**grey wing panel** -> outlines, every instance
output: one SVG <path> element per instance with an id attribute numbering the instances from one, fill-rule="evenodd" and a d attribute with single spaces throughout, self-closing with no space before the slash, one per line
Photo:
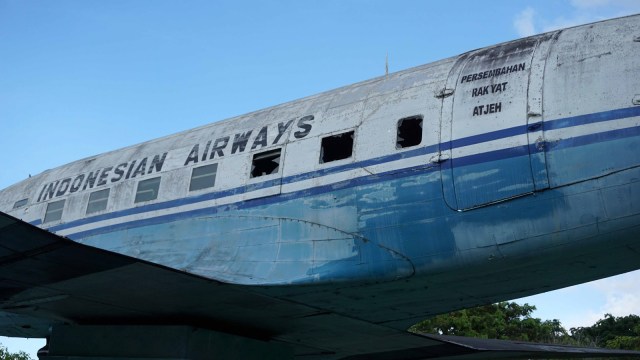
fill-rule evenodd
<path id="1" fill-rule="evenodd" d="M 105 252 L 87 247 L 79 246 L 71 241 L 55 235 L 0 212 L 0 311 L 0 335 L 16 336 L 44 337 L 51 322 L 65 321 L 63 314 L 52 314 L 47 312 L 47 306 L 68 298 L 70 294 L 50 288 L 51 284 L 61 283 L 92 274 L 97 274 L 133 264 L 132 260 L 119 256 L 104 256 Z"/>
<path id="2" fill-rule="evenodd" d="M 470 338 L 466 337 L 423 334 L 423 337 L 439 342 L 439 345 L 404 349 L 400 350 L 344 357 L 349 360 L 392 360 L 403 359 L 407 360 L 430 359 L 488 359 L 537 359 L 592 358 L 640 358 L 640 352 L 610 349 L 594 348 L 532 343 L 516 341 Z"/>

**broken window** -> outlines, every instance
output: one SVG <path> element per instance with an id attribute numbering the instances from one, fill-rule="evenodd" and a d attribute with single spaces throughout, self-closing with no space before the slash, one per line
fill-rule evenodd
<path id="1" fill-rule="evenodd" d="M 348 158 L 352 156 L 354 137 L 354 131 L 350 131 L 344 133 L 330 136 L 323 138 L 321 144 L 320 163 L 325 163 Z"/>
<path id="2" fill-rule="evenodd" d="M 212 164 L 208 165 L 202 166 L 193 169 L 189 189 L 189 191 L 193 191 L 208 188 L 214 186 L 217 172 L 217 164 Z"/>
<path id="3" fill-rule="evenodd" d="M 251 172 L 251 178 L 272 174 L 277 173 L 279 170 L 281 151 L 281 149 L 278 149 L 269 151 L 255 154 L 253 157 Z"/>
<path id="4" fill-rule="evenodd" d="M 160 182 L 160 177 L 150 179 L 141 181 L 138 184 L 138 185 L 134 202 L 136 203 L 146 201 L 154 200 L 158 197 L 158 193 Z"/>
<path id="5" fill-rule="evenodd" d="M 13 209 L 16 209 L 22 207 L 26 205 L 28 201 L 28 198 L 17 201 L 17 202 L 14 203 Z"/>
<path id="6" fill-rule="evenodd" d="M 423 120 L 422 116 L 412 116 L 414 117 L 403 118 L 398 121 L 397 130 L 397 137 L 396 148 L 399 149 L 419 145 L 422 140 L 422 128 Z"/>
<path id="7" fill-rule="evenodd" d="M 46 213 L 45 214 L 44 223 L 54 221 L 61 220 L 62 216 L 65 200 L 61 200 L 53 202 L 52 202 L 47 205 Z"/>
<path id="8" fill-rule="evenodd" d="M 86 215 L 100 211 L 105 210 L 107 206 L 110 189 L 105 189 L 103 190 L 97 191 L 90 194 L 89 200 L 86 211 Z"/>

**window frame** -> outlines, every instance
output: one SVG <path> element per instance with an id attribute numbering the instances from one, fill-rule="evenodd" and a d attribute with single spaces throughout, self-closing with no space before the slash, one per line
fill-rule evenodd
<path id="1" fill-rule="evenodd" d="M 157 176 L 152 178 L 138 181 L 136 188 L 134 199 L 134 204 L 139 203 L 153 201 L 158 199 L 159 195 L 160 186 L 161 180 L 161 176 Z M 141 195 L 141 186 L 145 186 L 146 184 L 150 184 L 157 181 L 157 186 L 153 190 L 156 195 L 151 198 L 141 198 L 140 193 Z M 152 189 L 143 189 L 146 192 Z"/>
<path id="2" fill-rule="evenodd" d="M 318 159 L 320 165 L 332 163 L 346 160 L 355 158 L 356 140 L 356 129 L 350 129 L 350 130 L 338 132 L 325 136 L 320 138 L 320 144 L 319 161 Z M 342 136 L 343 135 L 351 134 L 351 150 L 349 156 L 331 160 L 327 161 L 324 160 L 325 150 L 324 152 L 325 147 L 324 144 L 325 140 Z"/>
<path id="3" fill-rule="evenodd" d="M 283 156 L 283 147 L 280 147 L 268 150 L 259 152 L 252 154 L 251 159 L 251 165 L 249 171 L 249 179 L 253 179 L 266 177 L 280 174 L 282 168 Z M 260 156 L 265 157 L 271 156 L 269 155 L 277 153 L 278 156 L 270 161 L 273 161 L 274 159 L 278 159 L 277 166 L 274 171 L 267 174 L 254 175 L 254 171 L 256 170 L 255 165 L 256 160 L 264 160 L 256 158 Z"/>
<path id="4" fill-rule="evenodd" d="M 421 145 L 424 139 L 424 115 L 414 115 L 412 116 L 404 117 L 400 119 L 396 122 L 396 137 L 395 146 L 396 150 L 406 149 Z M 400 124 L 408 120 L 420 120 L 420 141 L 412 145 L 404 146 L 399 146 L 400 140 L 399 142 L 400 134 Z M 407 139 L 402 139 L 405 140 Z"/>
<path id="5" fill-rule="evenodd" d="M 218 170 L 218 163 L 214 163 L 210 164 L 200 166 L 191 168 L 191 174 L 189 184 L 189 192 L 197 191 L 211 188 L 215 186 Z M 199 180 L 212 173 L 207 173 L 195 175 L 196 171 L 200 169 L 204 169 L 205 168 L 214 168 L 213 175 L 213 180 L 210 185 L 193 189 L 194 181 L 195 178 L 198 181 L 207 181 L 205 180 Z"/>
<path id="6" fill-rule="evenodd" d="M 110 188 L 100 190 L 96 191 L 90 193 L 85 212 L 85 215 L 88 215 L 104 211 L 106 210 L 108 205 L 110 194 Z M 92 203 L 96 203 L 104 201 L 104 207 L 96 210 L 90 211 L 90 207 Z M 93 196 L 99 193 L 103 193 L 106 192 L 106 197 L 104 197 L 97 199 L 92 199 Z"/>
<path id="7" fill-rule="evenodd" d="M 62 216 L 64 212 L 64 210 L 66 199 L 62 199 L 60 200 L 54 201 L 47 203 L 47 206 L 45 211 L 45 215 L 42 222 L 45 223 L 54 222 L 62 220 Z M 48 218 L 53 214 L 58 213 L 59 211 L 59 216 L 56 218 L 52 219 Z M 54 206 L 57 206 L 58 204 L 62 205 L 57 209 L 50 209 Z"/>
<path id="8" fill-rule="evenodd" d="M 26 206 L 28 203 L 29 198 L 26 198 L 19 200 L 15 202 L 12 209 L 18 209 Z"/>

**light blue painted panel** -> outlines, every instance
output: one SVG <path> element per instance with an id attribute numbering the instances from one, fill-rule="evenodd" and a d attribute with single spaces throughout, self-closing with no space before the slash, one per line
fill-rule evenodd
<path id="1" fill-rule="evenodd" d="M 455 159 L 452 160 L 453 191 L 457 201 L 457 209 L 467 209 L 504 199 L 510 198 L 524 194 L 534 192 L 532 173 L 528 153 L 522 156 L 509 157 L 489 162 L 466 164 Z M 510 156 L 509 152 L 520 152 L 520 149 L 510 149 L 502 156 Z"/>
<path id="2" fill-rule="evenodd" d="M 277 262 L 308 262 L 313 261 L 314 249 L 314 243 L 309 241 L 302 241 L 300 242 L 283 242 L 279 243 L 279 249 L 277 257 Z"/>
<path id="3" fill-rule="evenodd" d="M 113 250 L 215 279 L 245 284 L 271 284 L 328 282 L 349 279 L 378 279 L 403 277 L 412 273 L 408 259 L 370 241 L 365 241 L 357 235 L 322 223 L 339 223 L 351 228 L 356 221 L 353 189 L 343 189 L 329 196 L 324 195 L 265 205 L 247 210 L 230 209 L 215 216 L 203 216 L 132 228 L 93 236 L 81 240 L 86 243 L 97 243 L 114 245 Z M 332 210 L 328 203 L 332 199 L 340 204 L 339 210 L 331 215 Z M 278 213 L 281 218 L 260 215 Z M 299 218 L 302 213 L 315 220 Z"/>
<path id="4" fill-rule="evenodd" d="M 329 194 L 314 195 L 243 209 L 230 208 L 213 216 L 203 216 L 132 228 L 85 238 L 82 242 L 98 244 L 135 256 L 216 279 L 244 284 L 276 285 L 281 284 L 324 284 L 340 281 L 381 281 L 411 276 L 415 271 L 430 274 L 467 268 L 491 270 L 492 263 L 529 253 L 533 255 L 555 248 L 576 246 L 596 230 L 606 228 L 615 231 L 629 226 L 629 222 L 620 222 L 619 218 L 640 214 L 640 202 L 617 206 L 621 199 L 637 197 L 640 170 L 634 169 L 616 176 L 545 191 L 498 204 L 465 212 L 452 212 L 436 194 L 442 196 L 439 179 L 428 173 L 372 184 L 337 190 Z M 338 215 L 330 216 L 330 200 L 339 203 Z M 356 231 L 348 231 L 334 226 L 335 217 L 342 217 L 338 223 L 346 227 L 355 227 Z"/>
<path id="5" fill-rule="evenodd" d="M 640 165 L 640 156 L 637 155 L 640 148 L 640 137 L 636 136 L 640 131 L 640 126 L 629 129 L 625 129 L 572 139 L 567 139 L 557 143 L 549 143 L 547 155 L 547 162 L 551 186 L 556 187 L 566 184 L 601 176 Z M 582 144 L 587 141 L 595 141 L 599 137 L 612 140 L 601 142 Z"/>

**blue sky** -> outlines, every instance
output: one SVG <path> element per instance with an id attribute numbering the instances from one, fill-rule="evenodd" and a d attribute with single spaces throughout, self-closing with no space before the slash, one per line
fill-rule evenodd
<path id="1" fill-rule="evenodd" d="M 36 173 L 85 157 L 317 93 L 385 74 L 385 57 L 388 53 L 390 71 L 397 71 L 485 46 L 554 29 L 640 12 L 638 0 L 444 1 L 215 1 L 45 1 L 0 0 L 0 158 L 0 189 Z M 629 274 L 525 299 L 539 308 L 535 315 L 544 319 L 559 318 L 566 327 L 589 325 L 609 312 L 619 316 L 640 312 L 640 273 Z M 41 341 L 25 343 L 0 338 L 12 351 L 23 349 L 30 351 L 41 346 Z"/>

